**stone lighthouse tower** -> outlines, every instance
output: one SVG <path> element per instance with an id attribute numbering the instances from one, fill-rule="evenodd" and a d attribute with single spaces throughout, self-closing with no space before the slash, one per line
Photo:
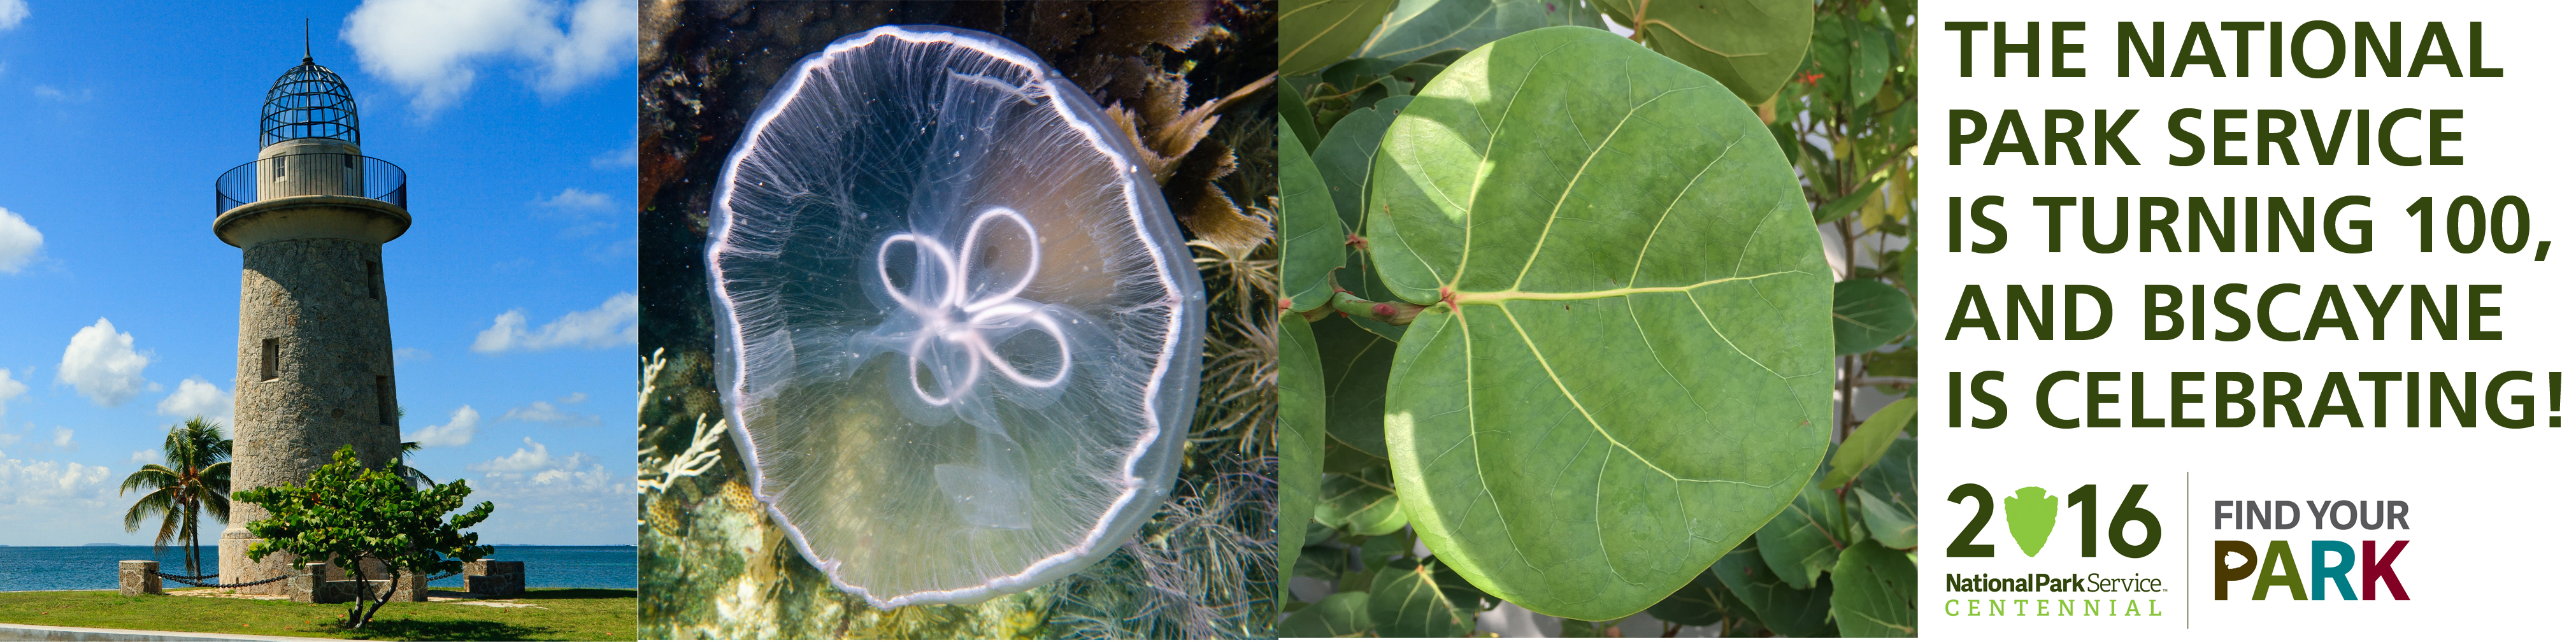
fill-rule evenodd
<path id="1" fill-rule="evenodd" d="M 275 80 L 261 113 L 258 158 L 219 177 L 214 235 L 242 252 L 232 489 L 302 484 L 343 445 L 352 445 L 363 462 L 378 467 L 397 455 L 396 392 L 381 248 L 409 228 L 403 171 L 390 163 L 362 155 L 356 106 L 342 78 L 314 62 L 308 51 L 302 63 Z M 257 581 L 287 574 L 292 557 L 276 553 L 254 563 L 246 554 L 256 540 L 243 525 L 270 516 L 254 504 L 235 503 L 220 542 L 221 582 Z M 242 589 L 260 593 L 285 593 L 285 582 Z"/>

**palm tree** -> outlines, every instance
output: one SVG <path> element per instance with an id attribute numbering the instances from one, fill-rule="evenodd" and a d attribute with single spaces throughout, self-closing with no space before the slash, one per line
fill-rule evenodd
<path id="1" fill-rule="evenodd" d="M 437 485 L 435 481 L 425 473 L 409 465 L 413 454 L 423 448 L 422 442 L 402 442 L 397 459 L 397 465 L 393 472 L 417 489 L 425 488 Z M 407 413 L 405 409 L 398 405 L 396 411 L 397 424 Z"/>
<path id="2" fill-rule="evenodd" d="M 219 523 L 229 522 L 230 460 L 233 444 L 221 424 L 197 415 L 170 429 L 164 447 L 166 464 L 147 464 L 123 481 L 119 494 L 139 489 L 151 490 L 137 501 L 123 519 L 127 532 L 136 532 L 147 515 L 161 513 L 162 523 L 154 545 L 156 556 L 178 539 L 186 539 L 184 558 L 190 576 L 200 575 L 199 513 L 211 514 Z"/>
<path id="3" fill-rule="evenodd" d="M 397 461 L 397 465 L 394 470 L 395 474 L 418 489 L 438 485 L 435 481 L 425 473 L 409 465 L 412 455 L 423 447 L 421 442 L 402 442 Z"/>

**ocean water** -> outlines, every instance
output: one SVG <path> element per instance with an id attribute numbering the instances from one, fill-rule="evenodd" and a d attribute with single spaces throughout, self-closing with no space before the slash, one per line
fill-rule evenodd
<path id="1" fill-rule="evenodd" d="M 185 575 L 182 547 L 168 547 L 156 558 L 150 546 L 70 547 L 0 546 L 0 591 L 53 590 L 116 590 L 118 561 L 156 559 L 162 562 L 162 572 Z M 497 546 L 489 559 L 526 562 L 526 586 L 533 588 L 636 588 L 636 548 L 629 546 Z M 200 546 L 203 572 L 213 573 L 217 546 Z M 461 579 L 450 577 L 432 585 L 461 586 Z M 165 589 L 191 588 L 166 580 Z"/>

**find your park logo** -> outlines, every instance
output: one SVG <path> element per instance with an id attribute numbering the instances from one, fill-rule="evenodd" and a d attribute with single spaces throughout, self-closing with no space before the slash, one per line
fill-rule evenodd
<path id="1" fill-rule="evenodd" d="M 2063 491 L 2028 485 L 2000 497 L 1981 484 L 1958 485 L 1947 496 L 1948 501 L 1974 510 L 1974 514 L 1942 552 L 1956 569 L 1990 568 L 1989 572 L 1956 572 L 1945 574 L 1939 612 L 1951 617 L 2074 617 L 2091 618 L 2164 617 L 2175 611 L 2185 587 L 2155 570 L 2179 568 L 2153 556 L 2164 541 L 2164 519 L 2143 504 L 2162 499 L 2149 484 L 2114 486 L 2088 484 Z"/>
<path id="2" fill-rule="evenodd" d="M 2212 501 L 2213 600 L 2409 600 L 2396 565 L 2410 542 L 2403 533 L 2412 529 L 2407 501 L 2293 500 Z M 2295 529 L 2317 531 L 2332 529 L 2339 535 L 2362 535 L 2332 539 L 2280 539 L 2239 533 L 2248 530 L 2291 531 Z"/>

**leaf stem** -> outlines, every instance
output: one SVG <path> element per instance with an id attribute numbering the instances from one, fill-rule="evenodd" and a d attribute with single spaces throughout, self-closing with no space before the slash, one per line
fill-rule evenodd
<path id="1" fill-rule="evenodd" d="M 1336 291 L 1328 307 L 1344 313 L 1399 326 L 1409 325 L 1426 306 L 1418 305 L 1399 300 L 1386 302 L 1380 302 L 1363 299 L 1344 291 Z"/>

